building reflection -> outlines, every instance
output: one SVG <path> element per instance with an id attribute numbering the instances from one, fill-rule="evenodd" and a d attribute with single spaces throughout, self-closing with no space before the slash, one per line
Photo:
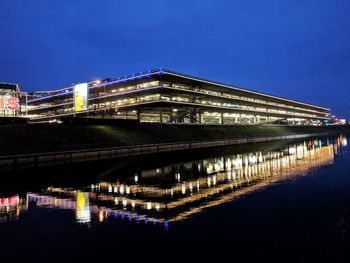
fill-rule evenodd
<path id="1" fill-rule="evenodd" d="M 77 223 L 87 224 L 115 219 L 132 221 L 138 223 L 162 225 L 167 229 L 169 223 L 183 220 L 210 207 L 233 200 L 243 195 L 263 189 L 272 183 L 288 180 L 293 180 L 320 166 L 332 164 L 334 160 L 334 156 L 340 152 L 341 147 L 347 146 L 346 137 L 340 137 L 334 140 L 326 139 L 318 139 L 290 145 L 279 151 L 261 151 L 230 155 L 162 167 L 156 169 L 140 171 L 133 176 L 113 182 L 103 181 L 87 186 L 83 189 L 49 187 L 39 193 L 27 193 L 25 209 L 31 204 L 38 207 L 74 210 Z M 22 206 L 18 200 L 12 207 Z M 22 210 L 17 208 L 18 213 Z M 0 213 L 4 213 L 2 208 Z"/>
<path id="2" fill-rule="evenodd" d="M 21 211 L 25 210 L 27 206 L 23 205 L 24 199 L 20 198 L 17 194 L 13 196 L 3 197 L 0 198 L 0 222 L 6 222 L 14 220 L 17 220 L 21 212 Z"/>
<path id="3" fill-rule="evenodd" d="M 91 219 L 90 205 L 89 202 L 89 193 L 85 192 L 77 191 L 76 194 L 76 210 L 75 208 L 76 216 L 76 221 L 79 223 L 90 223 Z"/>

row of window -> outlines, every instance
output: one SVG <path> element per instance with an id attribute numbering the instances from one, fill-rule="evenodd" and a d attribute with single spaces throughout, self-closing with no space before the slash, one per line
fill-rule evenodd
<path id="1" fill-rule="evenodd" d="M 243 101 L 268 105 L 279 107 L 287 108 L 311 112 L 325 114 L 325 113 L 314 110 L 279 103 L 252 98 L 225 93 L 221 93 L 200 88 L 194 88 L 186 85 L 182 85 L 174 83 L 169 83 L 157 81 L 151 81 L 149 82 L 142 83 L 135 85 L 131 85 L 124 87 L 116 89 L 115 88 L 104 92 L 91 93 L 90 96 L 92 98 L 99 98 L 104 96 L 108 96 L 114 93 L 118 94 L 123 92 L 141 89 L 145 89 L 159 86 L 168 87 L 185 90 L 192 91 L 199 93 L 207 94 L 216 96 L 220 96 Z M 55 104 L 60 104 L 66 102 L 73 101 L 73 96 L 70 98 L 64 98 L 61 100 L 57 100 Z M 49 106 L 49 103 L 40 104 L 40 107 L 45 107 Z M 277 110 L 274 112 L 278 112 Z M 303 116 L 303 114 L 300 115 Z"/>

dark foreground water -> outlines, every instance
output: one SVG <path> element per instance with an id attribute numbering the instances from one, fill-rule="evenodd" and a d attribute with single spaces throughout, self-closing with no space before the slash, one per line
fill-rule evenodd
<path id="1" fill-rule="evenodd" d="M 333 138 L 321 138 L 295 142 L 286 141 L 183 153 L 174 155 L 151 156 L 107 162 L 6 173 L 1 173 L 0 198 L 0 262 L 119 262 L 123 261 L 168 262 L 178 261 L 247 262 L 350 262 L 350 158 L 345 137 Z"/>

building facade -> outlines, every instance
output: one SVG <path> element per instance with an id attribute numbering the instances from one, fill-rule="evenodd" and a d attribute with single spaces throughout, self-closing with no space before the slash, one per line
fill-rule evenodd
<path id="1" fill-rule="evenodd" d="M 6 83 L 1 83 L 0 81 L 0 117 L 16 117 L 20 116 L 25 115 L 26 105 L 26 97 L 27 99 L 26 93 L 20 92 L 20 90 L 18 84 Z"/>
<path id="2" fill-rule="evenodd" d="M 68 116 L 126 119 L 137 119 L 143 122 L 179 123 L 218 124 L 245 124 L 276 123 L 281 122 L 287 124 L 321 124 L 329 120 L 329 109 L 314 105 L 248 90 L 183 74 L 168 70 L 158 69 L 114 79 L 77 84 L 60 90 L 37 92 L 28 97 L 28 115 L 35 120 L 57 119 Z"/>

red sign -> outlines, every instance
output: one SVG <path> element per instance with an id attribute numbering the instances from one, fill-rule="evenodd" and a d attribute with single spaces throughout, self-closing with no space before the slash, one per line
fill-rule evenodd
<path id="1" fill-rule="evenodd" d="M 8 109 L 9 110 L 15 111 L 19 109 L 19 100 L 17 98 L 13 97 L 0 97 L 0 110 L 4 110 Z"/>
<path id="2" fill-rule="evenodd" d="M 0 198 L 0 207 L 8 205 L 11 206 L 15 206 L 19 204 L 19 197 L 17 196 L 10 196 L 12 197 L 4 198 Z"/>

